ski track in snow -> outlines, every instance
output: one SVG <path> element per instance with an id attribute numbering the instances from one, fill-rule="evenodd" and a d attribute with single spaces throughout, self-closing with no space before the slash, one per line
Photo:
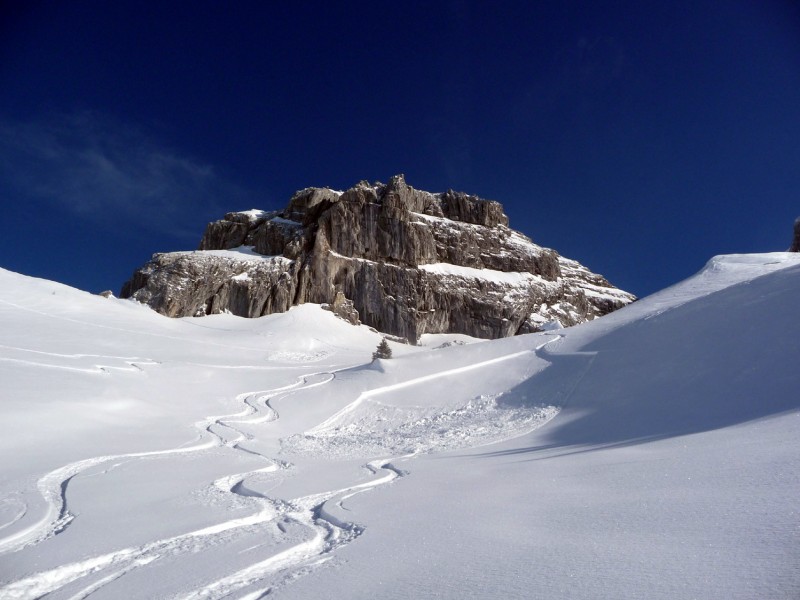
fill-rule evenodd
<path id="1" fill-rule="evenodd" d="M 180 597 L 188 599 L 203 598 L 221 598 L 272 575 L 269 588 L 246 594 L 256 599 L 285 580 L 290 580 L 296 571 L 323 563 L 327 555 L 360 535 L 363 528 L 336 518 L 326 506 L 333 501 L 338 508 L 346 498 L 392 481 L 402 474 L 386 460 L 369 462 L 365 467 L 377 477 L 368 482 L 283 502 L 247 490 L 242 483 L 251 475 L 287 469 L 291 466 L 240 446 L 249 436 L 236 426 L 272 422 L 280 417 L 269 401 L 276 397 L 326 384 L 335 378 L 334 371 L 301 376 L 296 383 L 270 390 L 240 394 L 237 398 L 245 407 L 233 414 L 210 416 L 195 424 L 200 430 L 200 441 L 192 445 L 172 449 L 101 456 L 73 462 L 47 473 L 38 480 L 37 487 L 47 507 L 44 515 L 25 529 L 0 539 L 0 554 L 10 553 L 43 541 L 64 531 L 76 518 L 68 511 L 67 496 L 69 482 L 76 476 L 89 469 L 111 461 L 156 457 L 205 451 L 214 448 L 225 447 L 261 456 L 268 464 L 262 468 L 222 477 L 211 483 L 218 491 L 242 496 L 259 509 L 255 513 L 183 534 L 88 558 L 4 584 L 0 588 L 0 597 L 11 599 L 33 599 L 51 593 L 90 575 L 101 576 L 69 598 L 73 600 L 84 599 L 129 572 L 165 557 L 197 551 L 225 541 L 232 541 L 241 533 L 252 533 L 267 524 L 281 519 L 286 523 L 293 523 L 312 531 L 311 537 L 273 555 Z M 21 502 L 15 522 L 21 519 L 28 507 Z M 5 499 L 4 503 L 19 503 L 14 499 Z"/>
<path id="2" fill-rule="evenodd" d="M 35 355 L 29 358 L 13 358 L 9 356 L 0 356 L 0 361 L 13 363 L 42 368 L 49 368 L 86 373 L 107 373 L 112 370 L 143 372 L 142 366 L 160 365 L 160 362 L 149 358 L 77 353 L 73 354 L 50 352 L 0 344 L 0 349 L 17 353 L 23 355 Z M 276 365 L 253 365 L 239 364 L 233 365 L 179 361 L 173 361 L 174 364 L 180 364 L 206 368 L 237 370 L 244 370 L 283 371 L 291 369 L 307 369 L 307 365 L 294 365 L 289 363 Z M 55 359 L 63 361 L 75 361 L 83 359 L 100 359 L 104 361 L 114 361 L 121 362 L 124 366 L 117 364 L 96 363 L 89 367 L 80 367 L 43 361 L 46 359 Z M 327 355 L 320 351 L 315 354 L 298 352 L 292 353 L 284 353 L 287 360 L 310 362 L 323 358 Z M 338 367 L 330 366 L 333 371 Z"/>
<path id="3" fill-rule="evenodd" d="M 298 570 L 319 565 L 326 561 L 332 552 L 355 539 L 363 533 L 363 528 L 353 523 L 341 520 L 333 514 L 329 505 L 341 508 L 342 501 L 355 495 L 388 483 L 403 475 L 402 471 L 393 466 L 389 459 L 370 461 L 365 467 L 374 475 L 384 474 L 367 482 L 336 490 L 301 497 L 288 502 L 283 516 L 284 520 L 302 525 L 313 531 L 313 537 L 265 559 L 201 587 L 187 594 L 178 596 L 178 600 L 199 600 L 211 598 L 223 598 L 272 576 L 269 587 L 247 594 L 242 598 L 258 598 L 290 581 Z"/>
<path id="4" fill-rule="evenodd" d="M 307 538 L 270 556 L 178 596 L 179 600 L 195 600 L 226 597 L 237 592 L 244 592 L 243 598 L 258 598 L 283 586 L 301 574 L 329 560 L 333 551 L 361 536 L 364 528 L 337 516 L 347 511 L 343 503 L 353 496 L 392 482 L 405 474 L 391 462 L 412 456 L 420 450 L 404 451 L 399 457 L 369 461 L 365 466 L 373 476 L 371 480 L 350 486 L 285 501 L 273 499 L 246 488 L 244 480 L 254 474 L 275 472 L 292 466 L 241 446 L 252 437 L 240 426 L 265 424 L 277 420 L 279 415 L 269 402 L 275 398 L 326 384 L 335 379 L 335 371 L 301 375 L 295 383 L 265 391 L 244 393 L 237 396 L 244 408 L 235 413 L 207 417 L 195 424 L 200 432 L 199 439 L 195 444 L 170 449 L 93 457 L 67 464 L 44 475 L 36 483 L 47 508 L 44 515 L 28 527 L 0 540 L 0 554 L 14 552 L 63 532 L 76 518 L 68 510 L 67 495 L 70 480 L 87 470 L 111 461 L 151 458 L 199 452 L 222 447 L 259 456 L 268 463 L 262 468 L 221 477 L 211 484 L 216 491 L 244 498 L 257 509 L 255 513 L 178 535 L 84 559 L 3 584 L 0 588 L 0 598 L 33 599 L 51 593 L 91 575 L 97 577 L 71 596 L 69 600 L 82 600 L 130 572 L 165 557 L 200 551 L 211 546 L 233 541 L 243 535 L 256 533 L 270 523 L 285 533 L 289 524 L 310 531 Z M 545 346 L 561 338 L 557 336 L 533 350 L 527 350 L 365 391 L 352 402 L 307 433 L 326 433 L 364 402 L 382 394 L 476 369 L 491 367 L 499 363 L 533 353 L 541 356 Z M 536 416 L 528 429 L 539 427 L 555 415 L 556 411 Z M 456 417 L 473 409 L 469 403 Z M 28 507 L 23 506 L 16 520 L 21 519 Z"/>
<path id="5" fill-rule="evenodd" d="M 534 355 L 552 364 L 552 356 L 543 354 L 545 347 L 561 339 L 561 334 L 548 334 L 554 337 L 529 350 L 525 350 L 367 390 L 326 420 L 301 434 L 296 434 L 282 440 L 283 450 L 301 455 L 349 457 L 383 455 L 412 455 L 486 445 L 525 434 L 544 425 L 558 414 L 559 408 L 549 403 L 532 406 L 514 406 L 502 404 L 502 394 L 481 395 L 470 400 L 466 404 L 435 412 L 422 410 L 418 407 L 406 406 L 401 408 L 380 401 L 379 397 L 399 390 L 412 389 L 440 378 L 452 378 L 471 371 L 495 367 L 504 362 Z"/>
<path id="6" fill-rule="evenodd" d="M 158 365 L 158 362 L 148 358 L 90 354 L 69 354 L 49 352 L 5 345 L 0 345 L 0 349 L 23 356 L 18 358 L 7 356 L 0 357 L 0 361 L 7 362 L 40 368 L 49 368 L 88 373 L 108 373 L 112 370 L 134 372 L 143 372 L 142 366 L 149 366 Z M 58 364 L 51 362 L 43 362 L 47 359 L 54 359 L 62 361 L 80 361 L 86 359 L 100 359 L 104 363 L 96 363 L 88 367 L 72 366 L 65 364 Z M 112 364 L 108 361 L 113 361 L 118 364 Z"/>
<path id="7" fill-rule="evenodd" d="M 530 353 L 529 349 L 519 352 L 502 356 L 497 358 L 449 370 L 438 372 L 386 386 L 366 391 L 359 395 L 357 399 L 340 410 L 325 421 L 306 432 L 309 436 L 329 430 L 334 427 L 340 421 L 342 417 L 352 412 L 365 401 L 379 395 L 400 389 L 417 385 L 440 378 L 460 374 L 472 370 L 492 365 Z"/>

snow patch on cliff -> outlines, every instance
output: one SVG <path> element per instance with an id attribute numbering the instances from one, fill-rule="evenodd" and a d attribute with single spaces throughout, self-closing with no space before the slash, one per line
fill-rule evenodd
<path id="1" fill-rule="evenodd" d="M 418 269 L 434 274 L 453 277 L 478 279 L 502 285 L 523 286 L 534 280 L 542 279 L 527 272 L 504 272 L 488 269 L 480 269 L 469 267 L 455 265 L 447 263 L 435 263 L 431 264 L 420 265 Z"/>

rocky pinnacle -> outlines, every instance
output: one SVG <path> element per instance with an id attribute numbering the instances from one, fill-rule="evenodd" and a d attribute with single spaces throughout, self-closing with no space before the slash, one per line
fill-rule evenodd
<path id="1" fill-rule="evenodd" d="M 295 193 L 284 210 L 233 212 L 207 226 L 198 251 L 155 254 L 123 287 L 121 297 L 131 297 L 170 317 L 199 316 L 227 311 L 247 318 L 288 310 L 291 306 L 308 302 L 329 305 L 355 323 L 359 321 L 380 331 L 416 342 L 425 333 L 462 333 L 482 338 L 496 338 L 539 330 L 544 327 L 569 326 L 610 312 L 635 300 L 633 296 L 614 287 L 601 276 L 510 229 L 501 204 L 452 190 L 435 194 L 414 189 L 398 174 L 385 184 L 362 182 L 343 192 L 325 188 L 306 188 Z"/>
<path id="2" fill-rule="evenodd" d="M 794 221 L 794 232 L 792 245 L 789 249 L 790 252 L 800 252 L 800 216 Z"/>

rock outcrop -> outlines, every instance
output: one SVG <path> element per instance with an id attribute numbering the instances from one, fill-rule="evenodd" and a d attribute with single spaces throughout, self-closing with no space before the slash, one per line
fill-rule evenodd
<path id="1" fill-rule="evenodd" d="M 198 251 L 157 254 L 123 286 L 121 297 L 131 297 L 168 316 L 195 316 L 226 311 L 249 318 L 287 310 L 293 305 L 309 302 L 330 305 L 335 312 L 355 323 L 359 321 L 385 333 L 406 338 L 413 343 L 424 333 L 456 332 L 483 338 L 496 338 L 535 331 L 552 321 L 566 327 L 608 313 L 634 300 L 632 295 L 612 287 L 603 277 L 512 230 L 500 203 L 453 191 L 435 194 L 413 189 L 400 174 L 386 184 L 361 182 L 345 192 L 322 188 L 308 188 L 297 192 L 283 211 L 236 211 L 207 226 Z"/>
<path id="2" fill-rule="evenodd" d="M 800 252 L 800 216 L 794 222 L 793 240 L 792 244 L 789 249 L 790 252 Z"/>

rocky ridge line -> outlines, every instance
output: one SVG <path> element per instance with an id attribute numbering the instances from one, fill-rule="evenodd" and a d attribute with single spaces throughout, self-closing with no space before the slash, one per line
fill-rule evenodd
<path id="1" fill-rule="evenodd" d="M 233 212 L 207 226 L 198 251 L 155 254 L 123 287 L 121 296 L 133 298 L 172 318 L 229 312 L 248 318 L 288 310 L 291 306 L 308 302 L 325 304 L 352 322 L 362 322 L 380 331 L 416 342 L 425 333 L 462 333 L 481 338 L 496 338 L 534 331 L 550 326 L 569 326 L 611 312 L 634 300 L 633 296 L 612 286 L 605 278 L 512 230 L 500 203 L 453 191 L 435 194 L 411 188 L 400 174 L 386 184 L 361 182 L 344 192 L 323 188 L 306 188 L 295 193 L 284 210 Z"/>

